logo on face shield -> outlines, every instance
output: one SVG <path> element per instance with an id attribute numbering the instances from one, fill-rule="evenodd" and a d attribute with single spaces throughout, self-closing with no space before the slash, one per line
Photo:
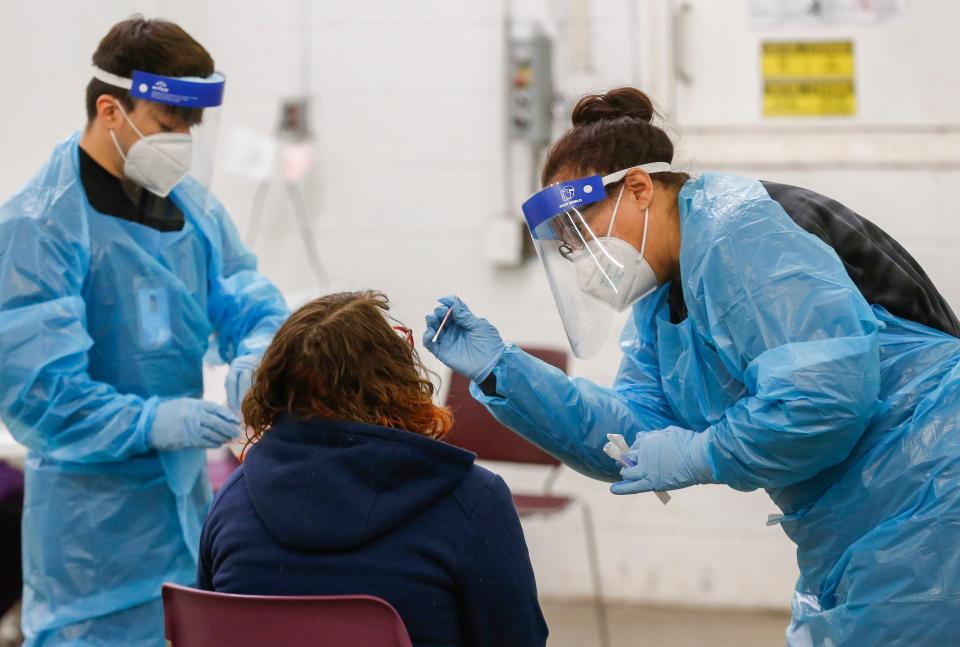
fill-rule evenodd
<path id="1" fill-rule="evenodd" d="M 570 185 L 562 187 L 560 191 L 561 195 L 561 199 L 565 202 L 572 200 L 575 194 L 575 187 Z"/>
<path id="2" fill-rule="evenodd" d="M 167 85 L 163 80 L 159 80 L 154 83 L 152 90 L 155 92 L 165 92 L 163 93 L 170 92 Z"/>

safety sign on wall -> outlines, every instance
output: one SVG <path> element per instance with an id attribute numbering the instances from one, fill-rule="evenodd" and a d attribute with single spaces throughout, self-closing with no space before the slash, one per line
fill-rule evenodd
<path id="1" fill-rule="evenodd" d="M 835 41 L 768 41 L 762 43 L 763 113 L 765 117 L 811 117 L 848 116 L 856 114 L 856 97 L 853 41 L 848 40 Z"/>

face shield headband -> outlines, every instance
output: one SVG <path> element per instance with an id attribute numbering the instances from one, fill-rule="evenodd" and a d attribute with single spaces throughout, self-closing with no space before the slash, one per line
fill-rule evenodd
<path id="1" fill-rule="evenodd" d="M 571 211 L 581 211 L 588 205 L 602 201 L 608 197 L 606 186 L 620 181 L 633 169 L 643 170 L 650 174 L 672 171 L 672 165 L 666 162 L 655 162 L 631 167 L 604 176 L 594 175 L 551 185 L 534 194 L 524 202 L 522 209 L 529 229 L 532 233 L 536 231 L 540 224 L 560 213 Z"/>
<path id="2" fill-rule="evenodd" d="M 131 78 L 119 76 L 93 66 L 93 77 L 102 82 L 129 91 L 131 98 L 151 101 L 167 105 L 186 108 L 210 108 L 222 105 L 226 77 L 219 73 L 215 73 L 206 78 L 194 77 L 172 77 L 134 70 Z"/>

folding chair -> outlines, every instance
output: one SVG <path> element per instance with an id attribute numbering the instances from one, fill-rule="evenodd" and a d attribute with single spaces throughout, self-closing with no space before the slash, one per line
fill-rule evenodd
<path id="1" fill-rule="evenodd" d="M 578 504 L 582 514 L 593 590 L 593 600 L 596 614 L 599 642 L 602 647 L 609 646 L 609 634 L 595 536 L 595 530 L 589 505 L 584 501 L 552 493 L 552 487 L 560 472 L 561 462 L 503 426 L 478 402 L 469 394 L 469 380 L 453 372 L 445 403 L 454 413 L 455 425 L 446 440 L 452 444 L 473 451 L 480 459 L 512 463 L 550 466 L 542 492 L 536 493 L 513 493 L 513 499 L 520 518 L 535 516 L 550 516 L 565 511 L 574 501 Z M 526 352 L 566 372 L 568 357 L 564 351 L 538 348 L 523 348 Z"/>
<path id="2" fill-rule="evenodd" d="M 162 590 L 166 639 L 175 647 L 316 647 L 413 647 L 401 617 L 390 604 L 380 598 L 364 595 L 328 596 L 260 596 L 238 595 L 203 591 L 172 584 L 164 584 Z"/>

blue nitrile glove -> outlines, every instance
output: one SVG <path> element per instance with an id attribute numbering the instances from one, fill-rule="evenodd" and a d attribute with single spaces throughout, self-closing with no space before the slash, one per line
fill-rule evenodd
<path id="1" fill-rule="evenodd" d="M 482 382 L 490 373 L 505 351 L 505 345 L 497 329 L 485 319 L 477 318 L 462 301 L 458 301 L 451 295 L 439 299 L 441 305 L 426 317 L 426 331 L 423 338 L 423 345 L 447 366 L 476 383 Z M 435 344 L 432 340 L 445 315 L 452 306 L 453 310 Z"/>
<path id="2" fill-rule="evenodd" d="M 613 484 L 610 491 L 616 494 L 630 494 L 655 491 L 660 492 L 682 488 L 697 484 L 716 483 L 707 452 L 708 432 L 699 433 L 678 427 L 673 426 L 656 431 L 638 433 L 630 451 L 623 455 L 636 466 L 621 469 L 621 476 L 624 480 Z"/>
<path id="3" fill-rule="evenodd" d="M 243 398 L 251 386 L 253 374 L 259 363 L 259 357 L 252 355 L 242 355 L 231 362 L 225 385 L 229 409 L 239 414 Z"/>
<path id="4" fill-rule="evenodd" d="M 216 448 L 228 441 L 239 436 L 241 421 L 234 413 L 221 405 L 194 398 L 177 398 L 158 403 L 154 420 L 148 435 L 148 442 L 153 448 L 163 451 L 172 451 L 190 447 L 209 448 Z"/>

